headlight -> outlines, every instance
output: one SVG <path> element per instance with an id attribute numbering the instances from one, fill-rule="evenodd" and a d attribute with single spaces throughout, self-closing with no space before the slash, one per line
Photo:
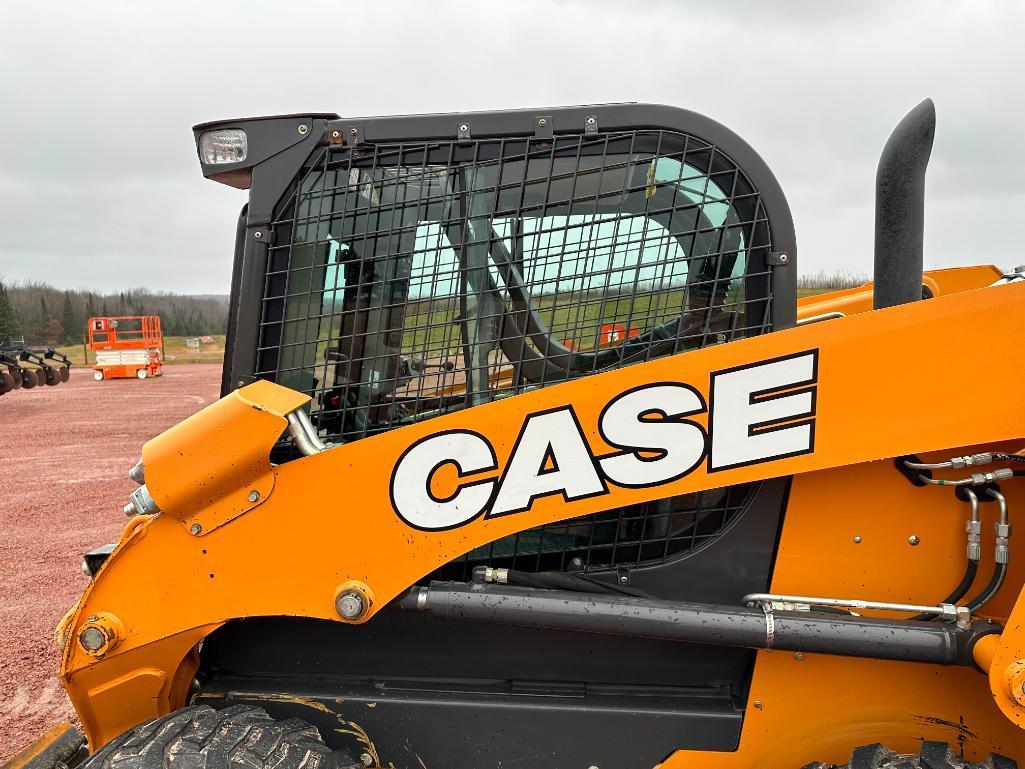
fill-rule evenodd
<path id="1" fill-rule="evenodd" d="M 203 163 L 209 165 L 233 163 L 239 163 L 246 159 L 248 151 L 248 144 L 246 132 L 241 129 L 221 129 L 207 132 L 201 135 L 199 142 L 200 156 Z"/>

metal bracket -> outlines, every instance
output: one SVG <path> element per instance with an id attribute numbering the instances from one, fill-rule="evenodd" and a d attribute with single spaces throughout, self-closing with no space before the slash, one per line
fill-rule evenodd
<path id="1" fill-rule="evenodd" d="M 767 257 L 766 261 L 769 266 L 786 266 L 790 264 L 790 255 L 785 252 L 770 252 Z"/>
<path id="2" fill-rule="evenodd" d="M 536 117 L 534 123 L 534 137 L 540 139 L 554 139 L 554 133 L 553 118 L 549 115 Z"/>
<path id="3" fill-rule="evenodd" d="M 253 236 L 257 242 L 269 246 L 274 245 L 274 234 L 272 228 L 261 226 L 254 231 Z"/>
<path id="4" fill-rule="evenodd" d="M 584 135 L 596 135 L 598 132 L 598 123 L 596 115 L 589 115 L 585 117 L 584 126 Z"/>
<path id="5" fill-rule="evenodd" d="M 468 122 L 460 122 L 457 127 L 457 140 L 462 143 L 467 143 L 472 140 L 470 130 L 470 126 Z"/>
<path id="6" fill-rule="evenodd" d="M 364 128 L 360 125 L 354 125 L 346 128 L 343 137 L 344 141 L 354 147 L 366 143 Z"/>
<path id="7" fill-rule="evenodd" d="M 630 572 L 629 568 L 620 565 L 617 569 L 617 584 L 626 586 L 630 584 Z"/>

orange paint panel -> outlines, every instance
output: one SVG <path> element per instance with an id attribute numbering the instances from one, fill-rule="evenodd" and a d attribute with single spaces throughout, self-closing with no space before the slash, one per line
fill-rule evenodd
<path id="1" fill-rule="evenodd" d="M 152 495 L 167 509 L 122 543 L 89 587 L 72 622 L 72 638 L 88 614 L 104 611 L 118 617 L 128 631 L 124 642 L 98 663 L 69 642 L 61 673 L 94 745 L 113 737 L 110 726 L 175 707 L 166 688 L 156 700 L 96 701 L 89 693 L 101 683 L 140 668 L 158 668 L 170 682 L 197 640 L 224 621 L 245 616 L 306 616 L 337 620 L 333 600 L 339 585 L 355 579 L 374 592 L 374 612 L 427 573 L 477 546 L 536 525 L 672 495 L 792 474 L 796 475 L 777 560 L 773 588 L 865 598 L 936 601 L 960 578 L 964 510 L 947 489 L 913 488 L 886 459 L 893 456 L 1023 440 L 1025 413 L 1021 406 L 1025 362 L 1019 353 L 1025 340 L 1025 284 L 951 294 L 930 301 L 814 324 L 627 367 L 454 413 L 271 468 L 266 454 L 285 423 L 279 414 L 303 397 L 265 383 L 262 394 L 246 387 L 146 445 L 143 454 Z M 506 468 L 525 415 L 572 406 L 590 454 L 601 457 L 615 450 L 597 432 L 601 411 L 618 394 L 656 382 L 687 383 L 708 405 L 712 378 L 717 372 L 817 350 L 818 367 L 814 377 L 814 447 L 808 453 L 711 472 L 705 459 L 673 481 L 642 489 L 605 484 L 607 491 L 567 502 L 561 494 L 538 498 L 527 511 L 489 518 L 483 514 L 445 531 L 419 531 L 403 521 L 391 504 L 391 479 L 398 461 L 415 443 L 447 431 L 473 431 L 493 449 L 497 468 L 468 474 L 463 483 L 496 482 Z M 1009 720 L 998 720 L 983 677 L 969 670 L 845 660 L 811 661 L 796 669 L 777 653 L 760 655 L 754 681 L 756 695 L 766 699 L 763 710 L 749 709 L 739 754 L 719 754 L 698 766 L 784 766 L 796 754 L 756 756 L 766 743 L 751 735 L 775 731 L 775 737 L 804 735 L 798 723 L 788 733 L 779 714 L 798 712 L 837 729 L 893 723 L 895 735 L 946 734 L 960 710 L 975 735 L 970 750 L 1005 744 Z M 951 351 L 976 349 L 980 336 L 1005 355 L 982 376 L 978 367 L 962 365 Z M 237 497 L 266 471 L 274 484 L 255 506 L 237 513 Z M 992 610 L 1008 612 L 1024 578 L 1018 565 Z M 723 434 L 705 410 L 687 418 L 711 432 L 712 447 Z M 896 674 L 914 690 L 898 690 L 898 680 L 874 694 L 862 684 Z M 966 690 L 931 709 L 918 706 L 926 693 L 949 694 L 955 685 Z M 201 516 L 224 523 L 195 537 L 183 523 Z M 830 717 L 822 704 L 839 707 L 847 688 L 849 710 Z M 835 743 L 837 752 L 854 736 L 845 732 Z M 912 532 L 922 540 L 916 548 L 907 543 Z"/>

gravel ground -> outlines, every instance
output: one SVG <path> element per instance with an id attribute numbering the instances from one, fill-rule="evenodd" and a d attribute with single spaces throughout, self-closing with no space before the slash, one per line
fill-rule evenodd
<path id="1" fill-rule="evenodd" d="M 126 473 L 137 460 L 145 441 L 218 398 L 221 365 L 166 366 L 163 376 L 145 381 L 127 380 L 93 381 L 88 369 L 73 369 L 71 382 L 57 386 L 14 391 L 0 398 L 0 532 L 0 764 L 56 722 L 73 719 L 73 710 L 57 678 L 59 661 L 52 637 L 54 626 L 86 586 L 80 568 L 81 554 L 100 544 L 115 541 L 126 520 L 121 510 L 135 486 Z"/>

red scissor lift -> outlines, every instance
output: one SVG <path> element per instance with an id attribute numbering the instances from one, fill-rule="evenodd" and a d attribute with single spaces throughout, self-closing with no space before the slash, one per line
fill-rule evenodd
<path id="1" fill-rule="evenodd" d="M 161 353 L 163 339 L 159 316 L 120 316 L 116 317 L 96 317 L 88 319 L 89 348 L 94 351 L 96 362 L 93 367 L 94 377 L 97 381 L 114 378 L 136 378 L 141 379 L 161 375 L 162 362 Z"/>

